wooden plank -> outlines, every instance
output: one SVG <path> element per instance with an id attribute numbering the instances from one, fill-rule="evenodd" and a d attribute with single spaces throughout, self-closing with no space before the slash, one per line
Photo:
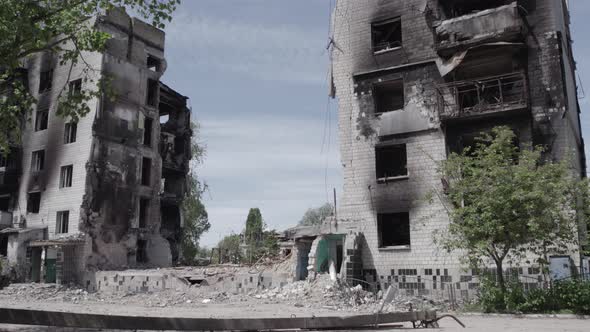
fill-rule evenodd
<path id="1" fill-rule="evenodd" d="M 200 318 L 178 317 L 151 317 L 95 314 L 23 309 L 0 308 L 0 323 L 30 325 L 84 328 L 109 329 L 173 330 L 262 330 L 287 329 L 308 329 L 347 328 L 366 326 L 377 324 L 385 324 L 436 319 L 436 311 L 423 311 L 388 313 L 377 315 L 332 316 L 322 317 L 260 318 Z"/>

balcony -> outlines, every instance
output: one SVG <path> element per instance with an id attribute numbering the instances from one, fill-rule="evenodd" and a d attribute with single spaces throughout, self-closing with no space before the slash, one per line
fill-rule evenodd
<path id="1" fill-rule="evenodd" d="M 7 169 L 4 167 L 0 167 L 0 192 L 8 192 L 15 191 L 18 187 L 19 171 L 14 169 Z"/>
<path id="2" fill-rule="evenodd" d="M 438 43 L 436 47 L 439 54 L 443 56 L 447 56 L 456 52 L 461 48 L 473 47 L 484 43 L 516 41 L 520 41 L 524 40 L 525 32 L 525 21 L 520 15 L 517 2 L 495 8 L 487 9 L 438 22 L 434 25 Z"/>
<path id="3" fill-rule="evenodd" d="M 438 105 L 440 120 L 445 121 L 460 119 L 483 117 L 494 115 L 505 114 L 505 112 L 522 112 L 528 110 L 528 90 L 524 73 L 513 73 L 506 75 L 448 83 L 437 87 L 439 94 Z"/>

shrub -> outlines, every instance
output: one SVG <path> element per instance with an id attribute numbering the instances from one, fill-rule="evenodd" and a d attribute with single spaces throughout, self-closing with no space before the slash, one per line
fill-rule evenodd
<path id="1" fill-rule="evenodd" d="M 483 309 L 483 311 L 487 313 L 492 312 L 502 312 L 506 309 L 506 305 L 503 292 L 499 286 L 493 281 L 488 278 L 484 278 L 481 283 L 479 294 L 479 302 Z"/>
<path id="2" fill-rule="evenodd" d="M 554 283 L 551 288 L 543 289 L 533 289 L 525 292 L 521 284 L 517 282 L 508 283 L 506 286 L 506 293 L 502 292 L 501 288 L 494 282 L 488 279 L 483 279 L 480 288 L 479 303 L 485 312 L 508 312 L 539 313 L 552 312 L 564 310 L 570 310 L 576 314 L 590 314 L 590 281 L 575 280 L 559 281 Z"/>
<path id="3" fill-rule="evenodd" d="M 547 312 L 555 310 L 555 301 L 554 301 L 550 290 L 544 289 L 531 289 L 526 295 L 525 301 L 519 306 L 518 311 L 525 313 L 538 313 Z"/>
<path id="4" fill-rule="evenodd" d="M 521 306 L 526 303 L 526 298 L 524 290 L 522 286 L 519 282 L 511 282 L 507 284 L 506 294 L 504 294 L 504 299 L 506 310 L 510 312 L 521 311 Z"/>
<path id="5" fill-rule="evenodd" d="M 559 304 L 560 309 L 568 309 L 577 314 L 590 314 L 590 281 L 570 280 L 566 281 L 555 282 L 553 289 L 555 297 Z"/>

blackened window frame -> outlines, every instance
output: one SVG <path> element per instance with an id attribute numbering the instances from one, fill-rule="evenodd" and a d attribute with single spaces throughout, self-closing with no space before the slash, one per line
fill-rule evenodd
<path id="1" fill-rule="evenodd" d="M 138 207 L 138 228 L 143 229 L 147 228 L 149 213 L 150 199 L 146 197 L 141 197 L 139 198 Z"/>
<path id="2" fill-rule="evenodd" d="M 151 147 L 152 146 L 153 126 L 154 121 L 153 118 L 149 117 L 145 116 L 147 117 L 144 117 L 144 126 L 143 141 L 143 145 L 147 147 Z"/>
<path id="3" fill-rule="evenodd" d="M 80 77 L 80 79 L 76 79 L 72 80 L 68 83 L 68 94 L 69 96 L 82 94 L 81 93 L 82 91 L 82 85 L 83 81 Z"/>
<path id="4" fill-rule="evenodd" d="M 56 223 L 55 234 L 65 234 L 69 233 L 69 210 L 66 210 L 62 211 L 57 211 L 56 214 Z"/>
<path id="5" fill-rule="evenodd" d="M 53 77 L 54 71 L 52 67 L 48 69 L 40 72 L 39 79 L 39 84 L 38 93 L 41 94 L 52 90 L 53 81 Z"/>
<path id="6" fill-rule="evenodd" d="M 45 162 L 45 150 L 41 149 L 42 150 L 38 150 L 32 151 L 31 156 L 31 171 L 34 172 L 39 172 L 44 170 Z"/>
<path id="7" fill-rule="evenodd" d="M 38 109 L 35 114 L 35 120 L 34 131 L 37 132 L 41 131 L 46 130 L 48 129 L 49 115 L 49 110 L 48 108 L 44 108 L 42 109 Z"/>
<path id="8" fill-rule="evenodd" d="M 380 54 L 385 53 L 396 50 L 401 49 L 403 45 L 403 39 L 402 20 L 401 16 L 397 16 L 389 18 L 372 22 L 370 26 L 371 40 L 371 49 L 373 54 Z M 377 29 L 380 27 L 385 28 L 386 26 L 393 24 L 398 25 L 397 29 L 399 30 L 399 37 L 397 43 L 400 44 L 396 46 L 392 46 L 392 44 L 382 45 L 376 44 L 377 41 L 376 38 Z"/>
<path id="9" fill-rule="evenodd" d="M 41 195 L 41 191 L 35 191 L 33 192 L 28 192 L 27 195 L 27 213 L 31 213 L 38 214 L 40 210 Z"/>
<path id="10" fill-rule="evenodd" d="M 378 249 L 406 249 L 410 248 L 411 244 L 410 216 L 408 210 L 401 212 L 383 212 L 377 214 L 377 222 L 378 244 Z M 387 233 L 392 237 L 385 241 L 383 235 Z"/>
<path id="11" fill-rule="evenodd" d="M 60 171 L 60 178 L 59 187 L 60 189 L 73 187 L 72 186 L 73 180 L 73 164 L 69 164 L 71 165 L 67 165 L 61 166 Z"/>
<path id="12" fill-rule="evenodd" d="M 150 186 L 151 184 L 151 171 L 152 167 L 151 162 L 152 164 L 152 159 L 147 157 L 142 157 L 141 172 L 141 185 L 144 186 Z"/>
<path id="13" fill-rule="evenodd" d="M 375 146 L 375 164 L 376 178 L 377 182 L 382 183 L 393 180 L 401 179 L 405 179 L 409 178 L 407 151 L 407 143 L 400 143 L 398 144 L 383 144 Z M 399 172 L 392 172 L 390 176 L 384 168 L 389 168 L 383 164 L 387 162 L 383 160 L 386 157 L 383 155 L 385 151 L 383 150 L 392 150 L 401 148 L 403 146 L 403 151 L 401 154 L 403 160 L 404 166 L 399 166 Z"/>
<path id="14" fill-rule="evenodd" d="M 374 106 L 374 115 L 378 116 L 389 112 L 403 111 L 405 106 L 406 99 L 405 92 L 405 85 L 403 77 L 398 78 L 390 79 L 386 81 L 380 82 L 373 84 L 372 89 L 373 100 Z M 383 102 L 380 102 L 382 93 L 380 90 L 384 90 L 385 89 L 389 89 L 393 90 L 395 89 L 399 89 L 401 94 L 401 103 L 398 108 L 387 110 L 382 110 L 380 109 Z"/>
<path id="15" fill-rule="evenodd" d="M 64 144 L 69 144 L 74 143 L 76 142 L 77 130 L 77 122 L 72 121 L 67 123 L 64 126 Z"/>

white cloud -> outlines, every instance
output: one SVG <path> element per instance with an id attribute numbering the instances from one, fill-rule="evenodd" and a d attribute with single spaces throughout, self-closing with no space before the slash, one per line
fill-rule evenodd
<path id="1" fill-rule="evenodd" d="M 167 48 L 173 55 L 169 62 L 183 61 L 186 65 L 195 69 L 224 71 L 247 75 L 259 79 L 295 82 L 320 85 L 325 82 L 327 56 L 323 52 L 326 36 L 325 32 L 306 29 L 301 26 L 275 25 L 265 25 L 232 21 L 211 17 L 194 15 L 186 12 L 179 12 L 167 29 Z"/>

